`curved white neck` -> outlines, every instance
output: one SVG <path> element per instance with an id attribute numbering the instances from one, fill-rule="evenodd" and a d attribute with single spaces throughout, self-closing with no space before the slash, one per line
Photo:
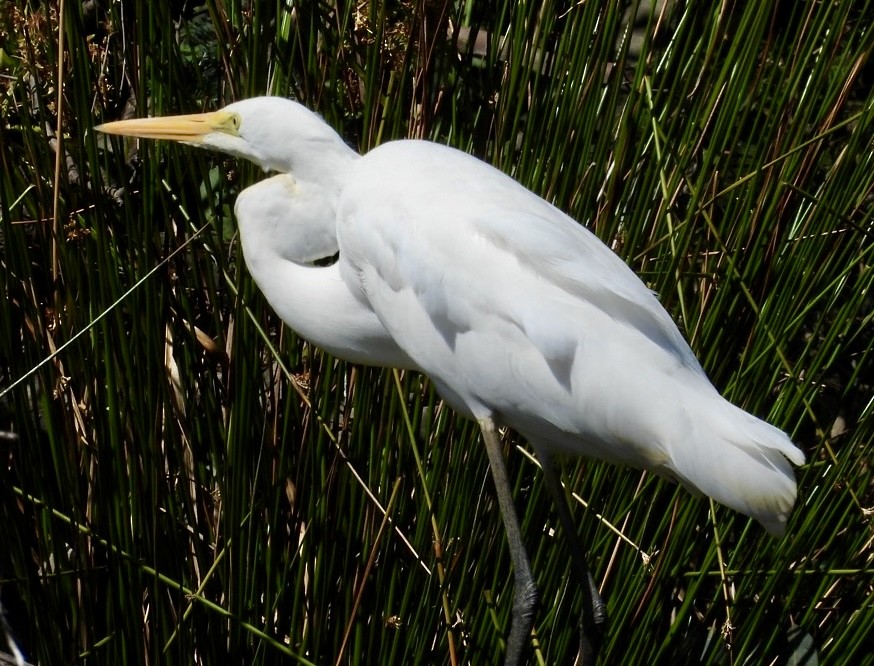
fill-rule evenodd
<path id="1" fill-rule="evenodd" d="M 247 248 L 244 235 L 243 249 L 247 266 L 256 283 L 278 316 L 299 335 L 318 347 L 344 360 L 369 365 L 415 369 L 415 364 L 392 340 L 375 314 L 354 297 L 340 275 L 337 263 L 324 267 L 298 264 L 278 256 L 267 247 Z"/>

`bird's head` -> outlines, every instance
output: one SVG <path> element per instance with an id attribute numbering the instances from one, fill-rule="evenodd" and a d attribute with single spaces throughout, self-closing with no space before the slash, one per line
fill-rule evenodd
<path id="1" fill-rule="evenodd" d="M 281 97 L 256 97 L 233 103 L 220 110 L 208 113 L 127 120 L 105 123 L 94 128 L 105 133 L 152 139 L 172 140 L 218 151 L 250 160 L 264 169 L 293 174 L 300 179 L 309 180 L 310 173 L 318 178 L 338 169 L 341 164 L 355 156 L 354 151 L 345 144 L 340 136 L 317 115 L 298 103 Z"/>

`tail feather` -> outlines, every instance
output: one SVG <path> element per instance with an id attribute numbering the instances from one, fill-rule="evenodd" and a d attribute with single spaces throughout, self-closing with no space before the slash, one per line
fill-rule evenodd
<path id="1" fill-rule="evenodd" d="M 705 416 L 689 435 L 694 441 L 679 442 L 671 448 L 669 468 L 675 476 L 689 488 L 711 497 L 716 501 L 758 520 L 772 536 L 780 537 L 785 533 L 787 519 L 796 500 L 797 488 L 792 464 L 801 466 L 805 461 L 805 457 L 784 432 L 719 398 L 722 403 L 717 410 L 712 403 L 703 410 Z"/>

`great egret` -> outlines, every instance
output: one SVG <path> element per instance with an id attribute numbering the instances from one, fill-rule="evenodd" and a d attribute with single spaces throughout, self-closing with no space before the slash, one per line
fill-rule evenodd
<path id="1" fill-rule="evenodd" d="M 575 532 L 549 453 L 556 450 L 653 470 L 759 521 L 772 535 L 782 535 L 797 493 L 792 464 L 803 465 L 804 455 L 783 432 L 730 404 L 715 390 L 667 312 L 640 279 L 592 233 L 500 171 L 462 152 L 432 142 L 408 140 L 387 143 L 359 157 L 322 119 L 296 102 L 274 96 L 242 100 L 213 113 L 111 122 L 96 128 L 107 133 L 180 141 L 245 158 L 278 175 L 244 190 L 235 203 L 245 261 L 257 284 L 282 320 L 310 342 L 352 362 L 416 369 L 430 376 L 442 398 L 459 412 L 478 421 L 487 448 L 515 570 L 514 614 L 505 657 L 508 664 L 519 663 L 532 624 L 537 592 L 521 536 L 495 425 L 507 425 L 526 437 L 544 466 L 545 478 L 569 537 Z M 584 652 L 596 651 L 593 615 L 600 600 L 590 582 L 582 619 Z M 579 548 L 573 547 L 574 565 L 584 581 L 591 581 Z M 340 251 L 337 263 L 315 267 L 311 261 Z"/>

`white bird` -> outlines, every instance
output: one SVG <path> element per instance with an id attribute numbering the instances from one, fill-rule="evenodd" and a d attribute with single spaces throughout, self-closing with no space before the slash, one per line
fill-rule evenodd
<path id="1" fill-rule="evenodd" d="M 97 127 L 107 133 L 180 141 L 245 158 L 278 174 L 241 192 L 235 205 L 246 266 L 279 317 L 306 340 L 341 358 L 358 363 L 414 369 L 429 375 L 443 399 L 459 412 L 478 421 L 484 435 L 516 573 L 514 617 L 507 645 L 507 664 L 519 663 L 533 622 L 536 588 L 522 541 L 496 429 L 499 423 L 519 431 L 534 447 L 569 539 L 576 536 L 550 455 L 555 450 L 652 470 L 759 521 L 773 536 L 782 535 L 797 494 L 792 464 L 804 464 L 804 455 L 783 432 L 726 401 L 711 384 L 672 319 L 632 270 L 587 229 L 495 168 L 460 151 L 431 142 L 412 140 L 389 142 L 359 157 L 322 119 L 296 102 L 272 96 L 242 100 L 213 113 L 120 121 Z M 597 648 L 596 623 L 600 602 L 580 550 L 572 544 L 573 563 L 589 588 L 583 614 L 583 651 L 591 659 Z M 340 252 L 337 263 L 318 267 L 312 261 Z"/>

